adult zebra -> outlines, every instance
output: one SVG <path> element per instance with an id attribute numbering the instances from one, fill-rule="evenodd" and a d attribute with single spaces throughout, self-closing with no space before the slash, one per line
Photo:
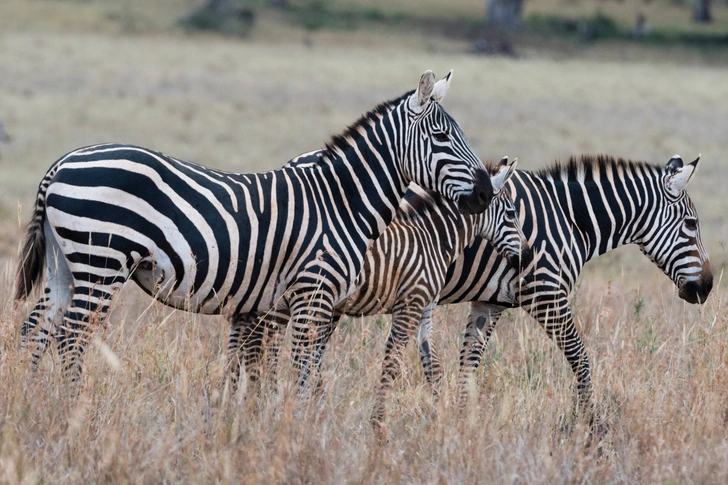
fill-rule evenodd
<path id="1" fill-rule="evenodd" d="M 80 379 L 82 357 L 93 322 L 101 325 L 114 295 L 130 278 L 159 302 L 194 312 L 234 314 L 283 308 L 292 313 L 294 344 L 293 357 L 303 391 L 312 359 L 316 363 L 323 332 L 317 330 L 329 322 L 334 306 L 352 290 L 366 250 L 392 220 L 410 181 L 433 189 L 456 202 L 461 211 L 476 213 L 485 211 L 492 197 L 492 187 L 484 167 L 469 146 L 459 125 L 439 106 L 451 81 L 451 73 L 436 83 L 431 70 L 423 73 L 417 90 L 376 107 L 326 145 L 319 164 L 256 174 L 235 174 L 214 170 L 136 146 L 109 144 L 76 149 L 53 164 L 40 184 L 34 211 L 18 268 L 17 299 L 25 298 L 42 277 L 44 266 L 49 278 L 43 295 L 21 328 L 22 343 L 34 342 L 33 362 L 38 362 L 56 322 L 64 372 L 73 383 Z"/>
<path id="2" fill-rule="evenodd" d="M 466 403 L 469 380 L 479 365 L 486 344 L 500 315 L 508 308 L 520 306 L 532 315 L 561 349 L 577 378 L 577 411 L 582 410 L 594 425 L 589 361 L 568 305 L 571 292 L 585 262 L 624 244 L 635 244 L 679 287 L 679 297 L 690 303 L 704 303 L 712 288 L 712 274 L 709 259 L 701 240 L 697 209 L 684 189 L 697 168 L 700 157 L 686 165 L 676 154 L 664 167 L 603 156 L 583 156 L 538 172 L 517 171 L 509 183 L 523 231 L 535 254 L 535 268 L 526 283 L 516 269 L 507 263 L 485 239 L 478 238 L 449 269 L 440 303 L 472 302 L 471 309 L 460 357 L 459 389 L 458 393 L 461 409 Z M 422 362 L 429 382 L 437 382 L 441 373 L 439 359 L 429 338 L 430 322 L 426 319 L 420 322 L 420 332 L 427 345 L 420 346 Z"/>
<path id="3" fill-rule="evenodd" d="M 413 334 L 418 322 L 436 306 L 449 267 L 466 247 L 478 236 L 488 240 L 515 268 L 530 261 L 531 253 L 520 227 L 517 214 L 505 184 L 515 169 L 517 160 L 509 164 L 507 156 L 496 166 L 489 167 L 495 196 L 487 210 L 479 215 L 462 215 L 452 203 L 432 192 L 413 185 L 401 203 L 395 219 L 367 252 L 355 291 L 335 308 L 335 318 L 324 340 L 324 347 L 342 314 L 361 315 L 392 313 L 393 322 L 382 369 L 382 378 L 372 419 L 376 427 L 382 424 L 386 402 L 399 369 L 402 351 Z M 285 312 L 266 313 L 260 321 L 258 315 L 238 315 L 233 320 L 228 349 L 231 380 L 235 389 L 240 371 L 240 362 L 244 362 L 249 381 L 256 386 L 261 373 L 264 347 L 268 352 L 269 377 L 274 378 L 280 341 L 289 317 Z M 288 164 L 298 166 L 316 161 L 317 153 L 302 155 Z"/>

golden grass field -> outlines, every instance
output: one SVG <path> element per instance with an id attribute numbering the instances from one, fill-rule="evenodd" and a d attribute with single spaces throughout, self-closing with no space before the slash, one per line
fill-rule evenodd
<path id="1" fill-rule="evenodd" d="M 311 34 L 281 26 L 274 14 L 262 15 L 251 39 L 242 41 L 207 35 L 188 36 L 169 27 L 169 6 L 191 8 L 192 0 L 159 0 L 159 15 L 134 16 L 135 2 L 64 2 L 7 0 L 0 4 L 0 118 L 13 139 L 0 150 L 0 483 L 626 483 L 728 483 L 728 303 L 723 275 L 728 237 L 725 152 L 728 129 L 728 63 L 708 62 L 697 52 L 679 49 L 654 54 L 656 62 L 635 62 L 633 46 L 596 47 L 567 59 L 530 49 L 520 60 L 466 56 L 466 43 L 416 33 L 322 31 Z M 453 88 L 443 104 L 460 123 L 483 160 L 519 156 L 519 168 L 536 169 L 556 159 L 588 151 L 664 163 L 676 152 L 691 160 L 700 152 L 704 158 L 688 189 L 700 212 L 702 234 L 713 263 L 716 285 L 705 306 L 689 305 L 679 300 L 673 284 L 634 247 L 618 250 L 588 266 L 571 305 L 591 358 L 596 402 L 609 428 L 599 454 L 586 446 L 586 427 L 579 422 L 571 434 L 562 433 L 560 422 L 571 413 L 574 379 L 564 358 L 533 320 L 521 311 L 509 311 L 496 330 L 474 384 L 468 415 L 461 420 L 453 405 L 459 346 L 468 308 L 438 307 L 435 334 L 446 368 L 446 386 L 439 402 L 431 399 L 412 344 L 388 411 L 390 442 L 377 447 L 369 422 L 390 317 L 353 319 L 336 331 L 325 359 L 323 397 L 297 409 L 291 369 L 284 353 L 280 388 L 265 393 L 253 407 L 224 387 L 224 356 L 228 326 L 224 319 L 174 311 L 155 303 L 129 285 L 116 300 L 109 323 L 97 333 L 87 353 L 82 393 L 76 400 L 64 396 L 57 355 L 46 355 L 37 373 L 24 364 L 17 333 L 30 305 L 12 302 L 14 262 L 40 179 L 54 159 L 79 146 L 106 141 L 135 143 L 215 167 L 244 172 L 276 168 L 296 154 L 316 148 L 377 103 L 413 89 L 425 68 L 440 76 L 454 68 Z M 452 6 L 471 12 L 462 0 Z"/>

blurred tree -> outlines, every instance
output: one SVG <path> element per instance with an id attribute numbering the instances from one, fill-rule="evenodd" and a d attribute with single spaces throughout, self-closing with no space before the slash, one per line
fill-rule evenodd
<path id="1" fill-rule="evenodd" d="M 693 21 L 700 23 L 708 23 L 712 21 L 712 17 L 710 9 L 710 0 L 695 0 L 693 7 Z"/>
<path id="2" fill-rule="evenodd" d="M 200 7 L 188 13 L 180 19 L 180 23 L 185 27 L 190 29 L 207 30 L 211 30 L 229 35 L 244 36 L 249 34 L 253 26 L 255 18 L 254 12 L 251 8 L 243 6 L 239 0 L 205 0 L 204 4 Z"/>
<path id="3" fill-rule="evenodd" d="M 519 26 L 521 19 L 523 0 L 486 0 L 486 20 L 492 26 L 502 31 L 510 31 Z"/>

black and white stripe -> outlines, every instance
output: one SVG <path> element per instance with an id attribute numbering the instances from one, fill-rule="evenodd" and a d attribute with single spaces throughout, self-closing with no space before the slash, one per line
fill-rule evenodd
<path id="1" fill-rule="evenodd" d="M 677 154 L 664 167 L 615 159 L 607 156 L 581 157 L 536 173 L 517 171 L 509 182 L 524 233 L 535 255 L 534 266 L 527 268 L 530 274 L 521 274 L 501 256 L 489 242 L 479 237 L 449 269 L 446 285 L 442 292 L 441 303 L 473 302 L 460 359 L 459 397 L 463 406 L 466 401 L 469 378 L 478 366 L 485 346 L 499 317 L 507 307 L 521 306 L 538 321 L 563 352 L 578 380 L 578 409 L 585 410 L 592 419 L 589 361 L 568 305 L 571 292 L 584 265 L 589 260 L 624 244 L 636 244 L 678 286 L 680 298 L 692 303 L 704 303 L 712 288 L 712 274 L 709 259 L 700 237 L 698 216 L 695 206 L 684 189 L 697 167 L 700 157 L 686 166 Z M 424 364 L 438 358 L 430 342 L 421 356 Z M 425 341 L 429 323 L 425 320 L 421 324 Z"/>
<path id="2" fill-rule="evenodd" d="M 294 167 L 258 174 L 234 174 L 204 167 L 137 146 L 114 144 L 97 145 L 73 151 L 56 162 L 41 183 L 27 239 L 18 268 L 17 299 L 23 299 L 42 278 L 44 265 L 49 278 L 44 294 L 20 331 L 24 345 L 30 340 L 35 344 L 34 359 L 36 363 L 47 344 L 47 336 L 56 328 L 66 373 L 76 382 L 81 374 L 81 358 L 94 323 L 102 323 L 113 295 L 130 278 L 160 302 L 194 312 L 232 315 L 283 308 L 293 315 L 294 359 L 304 384 L 311 358 L 316 359 L 320 327 L 328 326 L 334 306 L 353 291 L 367 249 L 392 220 L 409 183 L 415 182 L 450 197 L 462 211 L 484 212 L 492 197 L 492 186 L 482 164 L 470 148 L 459 126 L 439 105 L 449 86 L 450 75 L 437 83 L 430 70 L 422 76 L 417 90 L 376 107 L 326 146 L 316 166 Z"/>
<path id="3" fill-rule="evenodd" d="M 335 321 L 329 329 L 329 334 L 334 330 L 341 315 L 373 315 L 381 313 L 393 313 L 393 321 L 384 361 L 382 378 L 373 419 L 376 424 L 381 424 L 384 416 L 384 407 L 399 369 L 401 354 L 409 339 L 413 336 L 418 322 L 436 305 L 445 282 L 447 270 L 466 246 L 471 244 L 477 235 L 489 241 L 513 264 L 518 268 L 520 258 L 527 265 L 530 252 L 518 222 L 517 214 L 508 190 L 504 185 L 515 169 L 516 161 L 510 164 L 506 158 L 490 169 L 495 196 L 486 212 L 476 215 L 460 214 L 455 205 L 431 191 L 412 185 L 401 204 L 396 218 L 375 242 L 367 253 L 355 292 L 337 306 Z M 284 313 L 277 312 L 265 315 L 261 322 L 256 315 L 234 319 L 229 342 L 230 367 L 232 382 L 236 384 L 242 360 L 251 383 L 256 383 L 260 377 L 264 350 L 268 352 L 267 360 L 271 378 L 275 372 L 279 343 L 289 316 Z M 308 154 L 289 162 L 295 164 L 315 162 L 315 154 Z"/>

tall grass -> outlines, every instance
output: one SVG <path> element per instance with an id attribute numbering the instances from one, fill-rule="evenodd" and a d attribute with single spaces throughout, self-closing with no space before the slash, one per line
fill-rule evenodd
<path id="1" fill-rule="evenodd" d="M 623 279 L 606 282 L 597 277 L 584 280 L 574 307 L 577 324 L 585 337 L 592 360 L 596 403 L 609 428 L 600 453 L 589 447 L 585 424 L 570 424 L 574 379 L 564 358 L 533 320 L 519 310 L 508 313 L 499 324 L 471 390 L 471 404 L 461 420 L 453 404 L 458 352 L 466 311 L 461 307 L 438 308 L 435 337 L 446 364 L 446 389 L 438 403 L 431 400 L 414 348 L 410 348 L 387 415 L 391 441 L 379 447 L 368 424 L 388 326 L 380 328 L 373 318 L 355 319 L 336 331 L 324 364 L 325 390 L 320 398 L 299 405 L 286 353 L 279 384 L 266 389 L 258 400 L 230 395 L 225 383 L 224 354 L 228 324 L 220 317 L 204 317 L 171 310 L 151 301 L 137 289 L 125 290 L 114 306 L 111 321 L 95 338 L 88 352 L 80 398 L 68 399 L 59 376 L 59 358 L 51 351 L 36 372 L 30 369 L 16 345 L 16 329 L 28 308 L 13 309 L 8 270 L 1 279 L 0 378 L 0 459 L 3 483 L 203 483 L 226 482 L 257 483 L 385 483 L 400 482 L 437 483 L 721 483 L 727 479 L 728 385 L 725 368 L 728 357 L 728 322 L 724 288 L 718 288 L 703 308 L 681 303 L 669 281 L 654 270 L 637 292 Z"/>

